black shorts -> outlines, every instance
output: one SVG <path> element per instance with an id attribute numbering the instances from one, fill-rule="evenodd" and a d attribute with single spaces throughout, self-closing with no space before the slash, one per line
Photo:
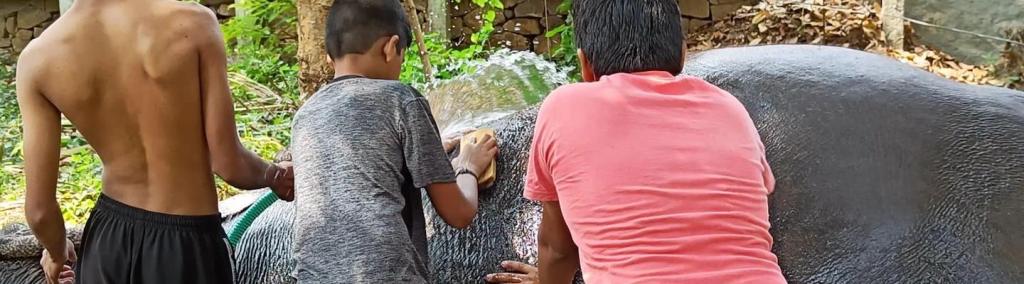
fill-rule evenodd
<path id="1" fill-rule="evenodd" d="M 132 207 L 101 194 L 83 231 L 81 254 L 75 268 L 77 283 L 89 284 L 122 283 L 233 283 L 232 267 L 233 263 L 232 252 L 220 223 L 220 215 L 196 216 L 181 216 L 158 213 Z"/>

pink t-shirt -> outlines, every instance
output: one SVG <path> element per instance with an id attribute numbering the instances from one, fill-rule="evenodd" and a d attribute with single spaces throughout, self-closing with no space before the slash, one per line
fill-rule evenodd
<path id="1" fill-rule="evenodd" d="M 572 84 L 558 88 L 545 100 L 538 116 L 528 168 L 525 197 L 538 201 L 558 201 L 573 239 L 579 248 L 582 270 L 586 283 L 785 283 L 775 255 L 771 252 L 772 238 L 769 233 L 768 198 L 774 187 L 774 179 L 765 157 L 763 144 L 744 106 L 730 94 L 696 77 L 671 75 L 665 71 L 604 76 L 599 82 Z"/>

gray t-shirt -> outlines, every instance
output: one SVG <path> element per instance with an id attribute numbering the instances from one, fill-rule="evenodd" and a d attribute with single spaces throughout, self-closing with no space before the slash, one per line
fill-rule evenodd
<path id="1" fill-rule="evenodd" d="M 292 128 L 293 142 L 291 149 L 295 166 L 295 206 L 293 255 L 297 264 L 293 276 L 301 283 L 425 283 L 428 278 L 425 229 L 419 189 L 438 182 L 454 182 L 455 175 L 443 147 L 426 99 L 412 88 L 398 82 L 345 76 L 329 83 L 308 100 L 295 116 Z"/>

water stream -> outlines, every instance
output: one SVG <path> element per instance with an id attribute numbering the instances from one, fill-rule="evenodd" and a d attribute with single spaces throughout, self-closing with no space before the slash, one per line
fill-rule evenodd
<path id="1" fill-rule="evenodd" d="M 438 81 L 420 87 L 429 101 L 434 115 L 443 136 L 474 127 L 537 104 L 550 92 L 558 86 L 568 83 L 568 70 L 558 66 L 531 52 L 499 50 L 486 59 L 469 63 L 475 72 L 468 74 L 462 74 L 450 80 Z"/>

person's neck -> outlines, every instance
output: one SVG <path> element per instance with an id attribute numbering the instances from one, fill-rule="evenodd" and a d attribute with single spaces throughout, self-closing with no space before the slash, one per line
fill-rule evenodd
<path id="1" fill-rule="evenodd" d="M 361 62 L 361 57 L 349 55 L 333 61 L 334 77 L 335 78 L 346 76 L 357 76 L 369 78 L 374 78 L 373 76 L 374 72 L 371 71 L 371 68 L 367 68 L 368 65 Z"/>

